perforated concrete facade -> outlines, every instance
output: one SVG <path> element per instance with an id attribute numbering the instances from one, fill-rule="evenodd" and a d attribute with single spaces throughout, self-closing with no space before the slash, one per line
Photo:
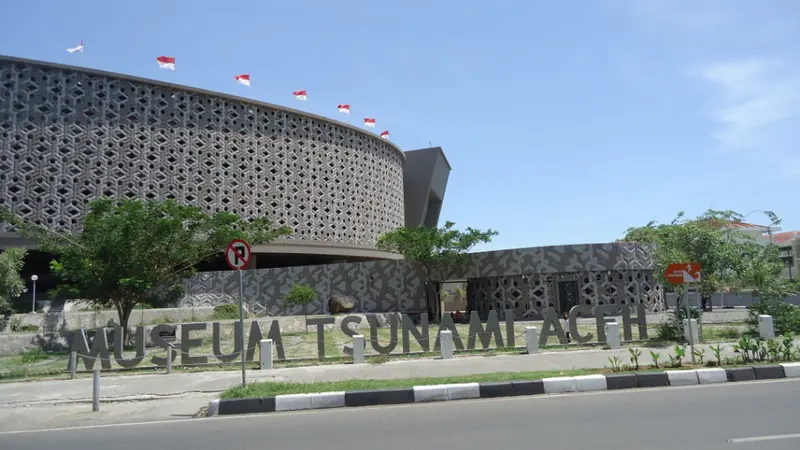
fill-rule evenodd
<path id="1" fill-rule="evenodd" d="M 200 90 L 92 70 L 0 57 L 0 206 L 8 207 L 23 217 L 60 230 L 77 232 L 91 200 L 98 198 L 176 199 L 182 203 L 198 205 L 209 212 L 227 210 L 249 217 L 268 215 L 271 219 L 294 230 L 291 239 L 373 246 L 381 233 L 404 225 L 403 176 L 404 155 L 395 145 L 358 128 L 286 108 Z"/>

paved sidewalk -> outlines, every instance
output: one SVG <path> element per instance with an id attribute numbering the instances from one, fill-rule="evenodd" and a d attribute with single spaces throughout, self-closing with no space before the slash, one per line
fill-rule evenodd
<path id="1" fill-rule="evenodd" d="M 381 364 L 347 364 L 286 368 L 264 371 L 247 371 L 248 381 L 276 381 L 299 382 L 331 381 L 351 379 L 390 379 L 428 377 L 457 376 L 499 372 L 545 371 L 585 368 L 601 368 L 610 366 L 609 358 L 618 357 L 626 364 L 630 362 L 630 354 L 627 349 L 615 350 L 592 350 L 546 352 L 534 355 L 467 356 L 446 360 L 432 358 L 389 362 Z M 215 371 L 211 372 L 115 376 L 104 376 L 101 381 L 101 398 L 103 402 L 159 399 L 191 394 L 220 392 L 241 382 L 241 371 Z M 92 382 L 90 378 L 83 379 L 13 383 L 0 384 L 0 408 L 10 406 L 91 402 Z M 641 365 L 652 365 L 650 350 L 660 353 L 660 363 L 666 363 L 673 348 L 642 348 Z M 704 349 L 706 361 L 714 359 L 708 344 L 696 347 Z M 733 343 L 721 344 L 725 347 L 724 356 L 733 356 Z"/>
<path id="2" fill-rule="evenodd" d="M 210 401 L 218 396 L 218 394 L 189 394 L 184 396 L 150 401 L 119 402 L 102 404 L 99 412 L 93 412 L 90 403 L 72 403 L 68 404 L 23 406 L 0 408 L 0 432 L 11 432 L 25 430 L 53 429 L 91 426 L 191 419 L 202 407 L 207 406 Z"/>

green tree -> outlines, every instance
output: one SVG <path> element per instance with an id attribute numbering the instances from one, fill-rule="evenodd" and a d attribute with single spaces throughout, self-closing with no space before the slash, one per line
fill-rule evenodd
<path id="1" fill-rule="evenodd" d="M 284 306 L 288 307 L 301 306 L 303 309 L 304 319 L 306 323 L 306 332 L 308 332 L 307 321 L 308 305 L 313 302 L 318 298 L 317 292 L 309 286 L 304 284 L 295 284 L 292 288 L 286 295 L 283 301 Z"/>
<path id="2" fill-rule="evenodd" d="M 13 248 L 4 250 L 0 254 L 0 331 L 4 331 L 13 312 L 10 300 L 20 295 L 25 287 L 24 281 L 20 276 L 20 272 L 23 266 L 27 250 L 20 248 Z"/>
<path id="3" fill-rule="evenodd" d="M 483 231 L 467 227 L 465 231 L 456 230 L 454 222 L 448 221 L 441 227 L 404 227 L 382 234 L 377 243 L 377 247 L 382 250 L 400 254 L 408 261 L 423 271 L 425 278 L 425 289 L 429 310 L 432 315 L 431 320 L 438 321 L 440 313 L 439 300 L 440 285 L 433 280 L 435 275 L 444 276 L 462 266 L 466 262 L 468 252 L 479 243 L 489 243 L 498 232 L 491 230 Z"/>
<path id="4" fill-rule="evenodd" d="M 644 226 L 629 228 L 621 241 L 656 244 L 653 255 L 656 268 L 656 275 L 664 282 L 663 274 L 667 265 L 674 263 L 698 262 L 702 264 L 702 279 L 698 287 L 701 294 L 706 299 L 724 287 L 736 290 L 751 288 L 768 297 L 785 298 L 782 293 L 788 285 L 780 276 L 782 265 L 777 249 L 774 245 L 760 245 L 749 236 L 728 225 L 742 221 L 742 215 L 732 211 L 709 210 L 693 220 L 686 220 L 682 211 L 670 224 L 659 224 L 651 222 Z M 765 212 L 774 225 L 781 221 L 771 212 Z M 682 290 L 682 286 L 676 286 L 678 292 Z"/>
<path id="5" fill-rule="evenodd" d="M 127 330 L 130 314 L 137 305 L 144 302 L 157 307 L 175 299 L 182 294 L 182 280 L 194 272 L 194 266 L 222 252 L 229 241 L 235 238 L 241 238 L 255 244 L 268 242 L 291 231 L 286 228 L 274 228 L 266 218 L 245 220 L 230 212 L 219 212 L 210 216 L 197 207 L 181 205 L 172 200 L 165 201 L 113 200 L 104 199 L 92 202 L 80 234 L 70 235 L 53 231 L 41 226 L 27 222 L 5 211 L 1 218 L 19 228 L 23 236 L 36 240 L 43 251 L 53 253 L 57 258 L 51 262 L 51 268 L 63 282 L 57 290 L 92 302 L 99 307 L 115 308 L 127 339 Z"/>

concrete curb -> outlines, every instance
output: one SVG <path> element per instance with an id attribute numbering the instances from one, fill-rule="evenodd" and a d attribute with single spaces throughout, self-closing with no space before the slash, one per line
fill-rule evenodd
<path id="1" fill-rule="evenodd" d="M 782 364 L 724 369 L 720 368 L 615 374 L 603 374 L 569 377 L 546 378 L 541 380 L 475 383 L 428 385 L 396 389 L 281 395 L 267 398 L 233 399 L 215 399 L 209 403 L 208 416 L 331 408 L 371 406 L 460 400 L 465 399 L 508 397 L 624 389 L 714 384 L 718 383 L 763 380 L 800 377 L 800 363 L 784 363 Z"/>

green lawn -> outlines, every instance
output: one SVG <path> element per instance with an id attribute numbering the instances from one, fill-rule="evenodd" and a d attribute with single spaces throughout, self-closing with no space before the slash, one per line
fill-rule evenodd
<path id="1" fill-rule="evenodd" d="M 255 398 L 265 398 L 280 395 L 327 392 L 335 392 L 382 389 L 403 388 L 426 385 L 491 382 L 518 381 L 531 381 L 554 377 L 565 377 L 596 374 L 609 374 L 615 372 L 608 368 L 589 368 L 558 371 L 503 372 L 462 376 L 394 379 L 385 380 L 367 379 L 360 379 L 326 382 L 301 383 L 281 382 L 254 382 L 245 387 L 239 386 L 228 389 L 221 394 L 220 399 Z M 641 366 L 639 370 L 622 370 L 614 373 L 625 374 L 670 370 L 691 370 L 715 366 L 710 364 L 694 365 L 685 363 L 678 367 L 667 367 Z M 752 362 L 745 364 L 723 365 L 723 370 L 738 367 L 749 367 L 767 364 L 775 364 L 775 362 Z"/>
<path id="2" fill-rule="evenodd" d="M 300 383 L 278 382 L 258 382 L 252 383 L 245 387 L 240 386 L 229 389 L 221 394 L 221 398 L 225 399 L 242 398 L 261 398 L 289 394 L 326 392 L 349 391 L 373 389 L 401 388 L 414 386 L 458 383 L 536 380 L 551 377 L 583 375 L 597 373 L 602 369 L 576 369 L 574 370 L 526 372 L 504 372 L 455 377 L 438 377 L 380 380 L 370 379 L 350 380 L 330 382 Z"/>

